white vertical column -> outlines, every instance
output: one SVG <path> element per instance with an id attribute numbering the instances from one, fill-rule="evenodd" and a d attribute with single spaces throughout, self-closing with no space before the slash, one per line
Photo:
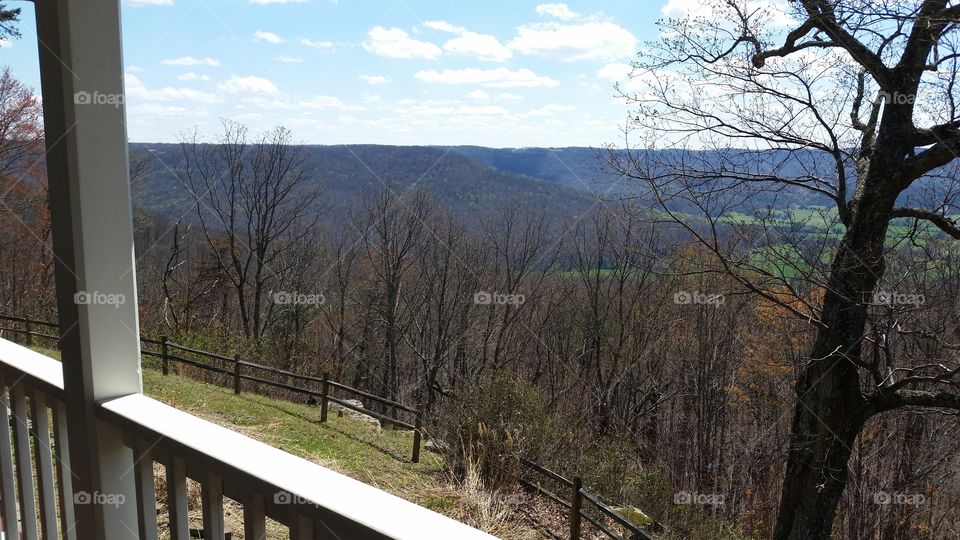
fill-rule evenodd
<path id="1" fill-rule="evenodd" d="M 36 4 L 53 245 L 70 448 L 70 468 L 74 481 L 78 538 L 130 538 L 130 531 L 137 531 L 135 484 L 132 452 L 124 446 L 120 432 L 96 420 L 96 401 L 141 391 L 137 305 L 123 84 L 119 0 L 37 0 Z"/>

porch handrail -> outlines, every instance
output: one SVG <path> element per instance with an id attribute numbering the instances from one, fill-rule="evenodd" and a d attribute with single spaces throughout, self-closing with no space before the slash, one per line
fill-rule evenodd
<path id="1" fill-rule="evenodd" d="M 423 414 L 418 408 L 343 384 L 329 378 L 325 373 L 323 377 L 315 377 L 241 359 L 240 355 L 229 356 L 184 345 L 170 340 L 166 335 L 157 340 L 140 335 L 142 355 L 160 359 L 164 376 L 168 374 L 170 362 L 185 364 L 206 371 L 232 377 L 235 393 L 241 393 L 242 381 L 248 381 L 317 398 L 321 407 L 321 422 L 326 422 L 329 403 L 375 418 L 388 425 L 414 431 L 411 459 L 414 463 L 419 462 L 422 440 L 426 435 L 423 425 Z M 32 337 L 40 337 L 56 341 L 60 340 L 58 336 L 38 332 L 32 329 L 32 325 L 58 329 L 56 323 L 9 315 L 0 313 L 0 320 L 24 324 L 24 329 L 13 326 L 0 327 L 0 332 L 5 331 L 26 336 L 25 345 L 33 345 Z M 332 395 L 335 390 L 381 404 L 393 414 L 389 415 L 356 404 L 344 398 Z M 321 389 L 302 387 L 261 376 L 246 374 L 248 370 L 261 371 L 301 381 L 316 383 Z M 204 359 L 214 360 L 216 364 L 182 356 L 175 352 L 185 353 Z M 407 420 L 398 419 L 397 412 L 408 413 Z M 151 345 L 155 350 L 145 346 Z"/>
<path id="2" fill-rule="evenodd" d="M 99 403 L 96 417 L 122 431 L 136 458 L 138 527 L 146 537 L 156 538 L 156 497 L 153 482 L 154 462 L 165 466 L 167 473 L 170 526 L 184 533 L 188 528 L 186 510 L 186 477 L 201 482 L 205 538 L 223 538 L 223 497 L 228 497 L 244 505 L 244 527 L 250 538 L 263 538 L 266 517 L 290 527 L 292 538 L 327 537 L 349 538 L 490 540 L 493 536 L 346 476 L 140 394 L 130 394 Z M 28 423 L 23 412 L 26 395 L 35 409 L 31 421 L 45 420 L 47 405 L 53 410 L 62 409 L 63 379 L 60 362 L 5 339 L 0 339 L 0 387 L 6 404 L 13 395 L 11 411 L 21 426 Z M 17 445 L 0 445 L 0 457 L 15 455 L 18 478 L 29 478 L 31 459 L 21 459 L 24 433 L 15 433 Z M 51 504 L 70 505 L 78 494 L 59 492 L 57 497 L 39 497 L 40 515 L 56 515 Z M 21 514 L 34 505 L 34 499 L 2 490 L 0 501 L 19 501 Z M 56 435 L 52 454 L 63 460 L 60 444 L 69 440 Z M 56 520 L 41 521 L 44 537 L 53 537 L 47 527 L 57 528 Z M 3 515 L 6 531 L 18 521 L 15 516 Z M 50 463 L 43 464 L 37 457 L 37 468 L 49 471 Z M 45 434 L 31 429 L 30 436 L 38 437 Z M 12 483 L 3 479 L 0 488 Z M 0 475 L 10 472 L 0 466 Z"/>

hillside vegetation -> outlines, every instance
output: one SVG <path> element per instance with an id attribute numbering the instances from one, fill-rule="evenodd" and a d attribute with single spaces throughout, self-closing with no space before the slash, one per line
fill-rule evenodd
<path id="1" fill-rule="evenodd" d="M 454 482 L 444 469 L 441 458 L 430 452 L 421 453 L 421 463 L 414 464 L 409 461 L 412 433 L 403 431 L 383 430 L 349 415 L 338 416 L 332 409 L 326 423 L 319 423 L 319 408 L 315 405 L 300 404 L 249 393 L 235 395 L 231 389 L 201 382 L 188 377 L 174 375 L 164 376 L 147 359 L 143 371 L 144 393 L 159 401 L 341 473 L 425 507 L 507 539 L 541 538 L 532 525 L 504 501 L 519 499 L 485 493 L 476 486 Z M 236 534 L 242 534 L 242 512 L 237 504 L 228 504 L 225 511 L 227 523 Z M 198 496 L 190 498 L 192 527 L 199 527 L 202 521 Z M 34 348 L 45 355 L 59 359 L 59 350 Z M 282 527 L 274 523 L 276 538 L 282 537 Z M 164 478 L 159 473 L 156 479 L 162 491 Z"/>

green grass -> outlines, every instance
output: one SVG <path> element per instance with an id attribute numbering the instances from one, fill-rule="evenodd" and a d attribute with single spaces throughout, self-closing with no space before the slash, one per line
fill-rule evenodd
<path id="1" fill-rule="evenodd" d="M 329 411 L 327 423 L 319 423 L 319 406 L 280 400 L 252 393 L 233 394 L 233 388 L 226 388 L 178 375 L 163 376 L 152 359 L 144 359 L 143 379 L 144 393 L 159 401 L 309 460 L 433 510 L 476 526 L 483 526 L 482 512 L 475 500 L 451 482 L 445 474 L 441 457 L 422 448 L 419 464 L 411 463 L 412 432 L 385 430 L 381 432 L 371 425 L 346 415 L 339 418 L 335 410 Z M 33 346 L 38 352 L 59 360 L 59 351 Z M 529 532 L 529 528 L 520 522 L 511 527 L 518 532 Z"/>
<path id="2" fill-rule="evenodd" d="M 412 446 L 412 433 L 386 430 L 380 433 L 373 427 L 348 416 L 339 417 L 332 410 L 325 424 L 319 422 L 319 407 L 278 400 L 251 393 L 234 394 L 233 390 L 174 375 L 164 377 L 159 371 L 147 368 L 143 371 L 144 393 L 167 404 L 218 424 L 226 426 L 261 441 L 336 470 L 370 484 L 392 484 L 398 486 L 414 486 L 420 484 L 436 484 L 442 465 L 437 455 L 421 452 L 421 464 L 409 463 Z"/>

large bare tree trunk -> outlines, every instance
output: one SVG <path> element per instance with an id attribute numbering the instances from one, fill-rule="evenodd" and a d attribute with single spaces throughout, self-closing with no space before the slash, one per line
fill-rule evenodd
<path id="1" fill-rule="evenodd" d="M 829 539 L 838 504 L 846 484 L 849 460 L 854 442 L 871 413 L 871 407 L 861 391 L 858 365 L 867 317 L 867 298 L 871 295 L 884 272 L 883 248 L 893 203 L 890 194 L 879 188 L 887 181 L 879 171 L 865 181 L 867 185 L 852 223 L 840 246 L 832 268 L 830 283 L 823 302 L 822 326 L 811 351 L 809 363 L 802 372 L 796 387 L 798 401 L 795 407 L 786 473 L 774 536 L 775 540 Z"/>

